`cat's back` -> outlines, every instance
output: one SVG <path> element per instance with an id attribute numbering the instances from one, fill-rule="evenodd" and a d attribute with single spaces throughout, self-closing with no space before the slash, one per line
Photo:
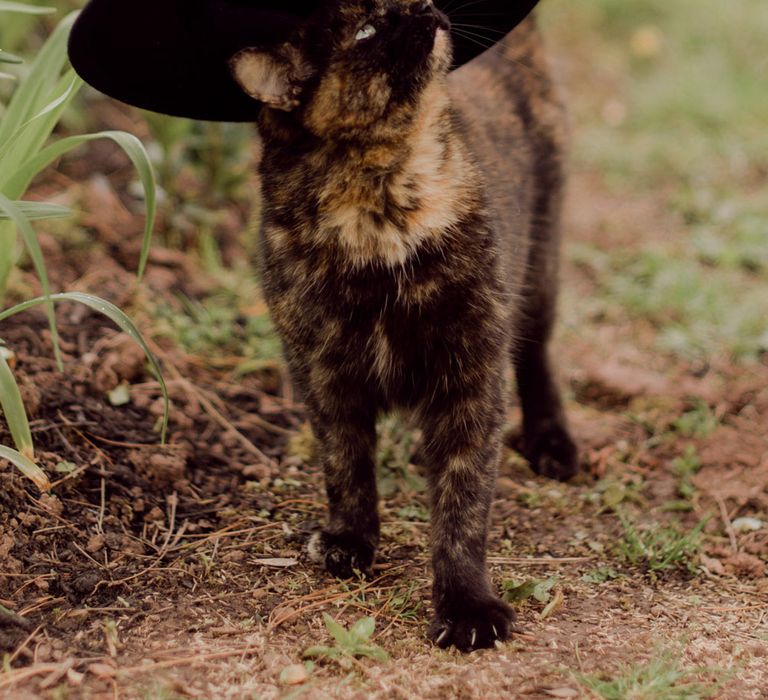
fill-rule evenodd
<path id="1" fill-rule="evenodd" d="M 484 176 L 489 202 L 502 236 L 517 238 L 522 246 L 536 208 L 536 197 L 549 181 L 557 180 L 559 186 L 562 175 L 562 161 L 566 138 L 566 121 L 564 112 L 551 79 L 542 41 L 534 19 L 528 18 L 491 50 L 451 74 L 449 84 L 452 101 L 458 115 L 464 135 Z"/>

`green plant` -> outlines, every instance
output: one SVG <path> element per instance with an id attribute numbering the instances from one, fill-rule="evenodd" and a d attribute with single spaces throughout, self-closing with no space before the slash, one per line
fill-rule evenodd
<path id="1" fill-rule="evenodd" d="M 408 489 L 420 493 L 426 491 L 426 482 L 423 477 L 413 471 L 410 465 L 411 456 L 417 439 L 413 430 L 397 415 L 393 414 L 385 417 L 378 424 L 378 439 L 376 456 L 377 476 L 379 491 L 383 498 L 389 498 L 399 491 L 404 484 Z"/>
<path id="2" fill-rule="evenodd" d="M 0 304 L 3 298 L 9 276 L 18 260 L 17 239 L 21 239 L 41 282 L 44 296 L 15 306 L 0 313 L 0 321 L 28 308 L 42 304 L 46 308 L 58 366 L 62 366 L 53 307 L 55 301 L 77 301 L 105 314 L 142 345 L 159 377 L 159 369 L 135 327 L 123 312 L 108 302 L 86 294 L 52 294 L 41 249 L 31 224 L 32 220 L 65 216 L 71 213 L 65 207 L 39 202 L 20 201 L 32 180 L 50 164 L 65 153 L 91 140 L 107 137 L 122 147 L 135 166 L 144 189 L 147 211 L 139 270 L 140 277 L 147 262 L 155 213 L 155 189 L 153 172 L 146 153 L 140 141 L 130 134 L 114 131 L 72 136 L 47 143 L 61 115 L 83 83 L 71 68 L 67 68 L 66 45 L 70 29 L 77 13 L 71 13 L 58 24 L 16 87 L 0 118 Z M 48 488 L 47 476 L 34 464 L 34 452 L 26 414 L 10 368 L 4 358 L 0 368 L 0 402 L 17 450 L 3 446 L 2 456 L 12 462 L 41 488 Z M 0 13 L 41 13 L 41 8 L 0 0 Z M 167 394 L 160 378 L 162 388 L 167 406 Z M 167 418 L 167 411 L 163 424 L 163 435 Z M 14 57 L 12 63 L 21 62 Z"/>
<path id="3" fill-rule="evenodd" d="M 692 477 L 698 472 L 701 467 L 701 461 L 694 445 L 690 444 L 686 446 L 683 455 L 674 459 L 672 463 L 672 472 L 678 479 L 678 492 L 681 497 L 685 499 L 690 499 L 693 495 L 695 491 L 692 481 Z"/>
<path id="4" fill-rule="evenodd" d="M 575 674 L 580 684 L 589 690 L 596 696 L 605 700 L 701 700 L 712 697 L 718 692 L 721 684 L 703 682 L 697 678 L 706 673 L 706 669 L 682 669 L 680 654 L 672 650 L 658 649 L 647 662 L 623 666 L 614 674 L 599 673 L 593 674 Z"/>
<path id="5" fill-rule="evenodd" d="M 617 507 L 615 511 L 623 528 L 623 536 L 618 542 L 617 547 L 621 556 L 634 566 L 643 566 L 652 572 L 684 568 L 694 572 L 693 558 L 700 548 L 701 533 L 709 518 L 705 517 L 691 530 L 686 532 L 675 526 L 664 526 L 655 524 L 641 529 L 623 509 Z"/>
<path id="6" fill-rule="evenodd" d="M 672 426 L 676 432 L 686 437 L 705 438 L 709 436 L 718 426 L 719 422 L 716 416 L 704 401 L 697 399 L 694 403 L 693 407 L 683 413 L 674 421 Z"/>
<path id="7" fill-rule="evenodd" d="M 351 628 L 347 630 L 329 615 L 324 613 L 323 617 L 325 625 L 335 642 L 334 646 L 316 645 L 305 650 L 303 656 L 307 658 L 325 658 L 334 660 L 347 669 L 351 666 L 355 658 L 366 657 L 378 661 L 385 661 L 389 658 L 387 652 L 379 646 L 372 644 L 370 640 L 375 628 L 375 620 L 370 617 L 363 617 L 353 624 Z"/>

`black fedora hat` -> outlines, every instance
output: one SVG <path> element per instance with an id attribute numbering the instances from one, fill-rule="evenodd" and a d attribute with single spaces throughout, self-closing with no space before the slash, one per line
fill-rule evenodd
<path id="1" fill-rule="evenodd" d="M 110 96 L 137 107 L 170 115 L 216 121 L 253 121 L 258 114 L 259 104 L 244 93 L 229 74 L 228 59 L 240 50 L 250 46 L 276 44 L 286 40 L 292 31 L 318 8 L 323 0 L 91 0 L 74 23 L 69 42 L 69 56 L 74 68 L 87 83 Z M 435 0 L 437 6 L 464 26 L 453 35 L 456 68 L 472 59 L 513 28 L 528 15 L 539 0 Z"/>

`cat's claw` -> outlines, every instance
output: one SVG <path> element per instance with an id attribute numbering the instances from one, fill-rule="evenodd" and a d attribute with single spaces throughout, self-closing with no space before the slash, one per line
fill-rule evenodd
<path id="1" fill-rule="evenodd" d="M 514 617 L 512 610 L 499 598 L 491 598 L 471 603 L 464 601 L 452 607 L 451 613 L 440 614 L 434 619 L 429 632 L 430 639 L 440 648 L 447 648 L 453 645 L 463 652 L 469 652 L 478 649 L 495 647 L 498 642 L 503 642 L 508 639 Z"/>

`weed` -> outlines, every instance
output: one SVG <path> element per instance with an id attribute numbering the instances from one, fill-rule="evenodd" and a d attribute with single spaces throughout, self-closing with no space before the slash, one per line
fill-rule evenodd
<path id="1" fill-rule="evenodd" d="M 531 579 L 518 583 L 511 581 L 504 582 L 504 599 L 508 602 L 515 604 L 520 604 L 528 601 L 532 598 L 541 603 L 547 603 L 550 599 L 553 590 L 559 579 L 555 576 L 545 579 Z"/>
<path id="2" fill-rule="evenodd" d="M 378 440 L 376 456 L 377 474 L 380 495 L 384 498 L 389 498 L 402 489 L 403 485 L 408 489 L 420 493 L 426 491 L 426 482 L 422 476 L 415 472 L 411 464 L 411 458 L 417 439 L 417 434 L 398 415 L 394 414 L 381 419 L 378 426 Z"/>
<path id="3" fill-rule="evenodd" d="M 405 521 L 429 522 L 430 516 L 429 512 L 426 507 L 419 503 L 409 504 L 398 509 L 397 514 L 398 518 Z"/>
<path id="4" fill-rule="evenodd" d="M 186 297 L 179 297 L 181 309 L 173 309 L 168 305 L 157 306 L 154 311 L 157 334 L 170 337 L 189 353 L 216 358 L 225 353 L 236 358 L 236 374 L 240 376 L 274 366 L 281 354 L 281 346 L 265 307 L 240 309 L 237 296 L 226 290 L 221 290 L 202 302 Z"/>
<path id="5" fill-rule="evenodd" d="M 708 671 L 704 669 L 685 669 L 681 667 L 682 658 L 678 651 L 660 649 L 646 662 L 624 665 L 614 674 L 601 673 L 585 675 L 579 673 L 575 674 L 579 683 L 597 696 L 606 700 L 701 700 L 715 696 L 722 684 L 700 681 L 699 677 Z"/>
<path id="6" fill-rule="evenodd" d="M 692 573 L 698 570 L 692 560 L 699 550 L 702 531 L 709 517 L 705 517 L 690 531 L 684 532 L 677 526 L 664 526 L 656 524 L 640 529 L 621 507 L 614 509 L 623 527 L 623 536 L 617 543 L 619 554 L 633 566 L 642 566 L 653 572 L 685 568 Z"/>
<path id="7" fill-rule="evenodd" d="M 696 399 L 692 408 L 686 411 L 673 422 L 672 426 L 675 431 L 684 437 L 705 438 L 709 436 L 719 426 L 719 421 L 709 407 L 703 400 Z"/>
<path id="8" fill-rule="evenodd" d="M 420 610 L 423 603 L 419 600 L 413 600 L 413 595 L 419 584 L 413 581 L 408 588 L 398 590 L 389 601 L 388 606 L 388 610 L 391 615 L 402 620 L 416 620 L 420 619 Z"/>
<path id="9" fill-rule="evenodd" d="M 581 580 L 587 583 L 604 583 L 608 581 L 620 578 L 622 575 L 610 566 L 600 566 L 592 569 L 582 575 Z"/>
<path id="10" fill-rule="evenodd" d="M 329 615 L 324 613 L 323 617 L 325 625 L 335 642 L 334 646 L 316 645 L 305 650 L 303 654 L 304 658 L 326 658 L 337 662 L 344 668 L 351 668 L 355 659 L 362 657 L 370 658 L 376 661 L 386 661 L 389 657 L 385 650 L 371 642 L 370 639 L 375 629 L 375 620 L 370 617 L 363 617 L 353 624 L 351 628 L 347 630 Z"/>

